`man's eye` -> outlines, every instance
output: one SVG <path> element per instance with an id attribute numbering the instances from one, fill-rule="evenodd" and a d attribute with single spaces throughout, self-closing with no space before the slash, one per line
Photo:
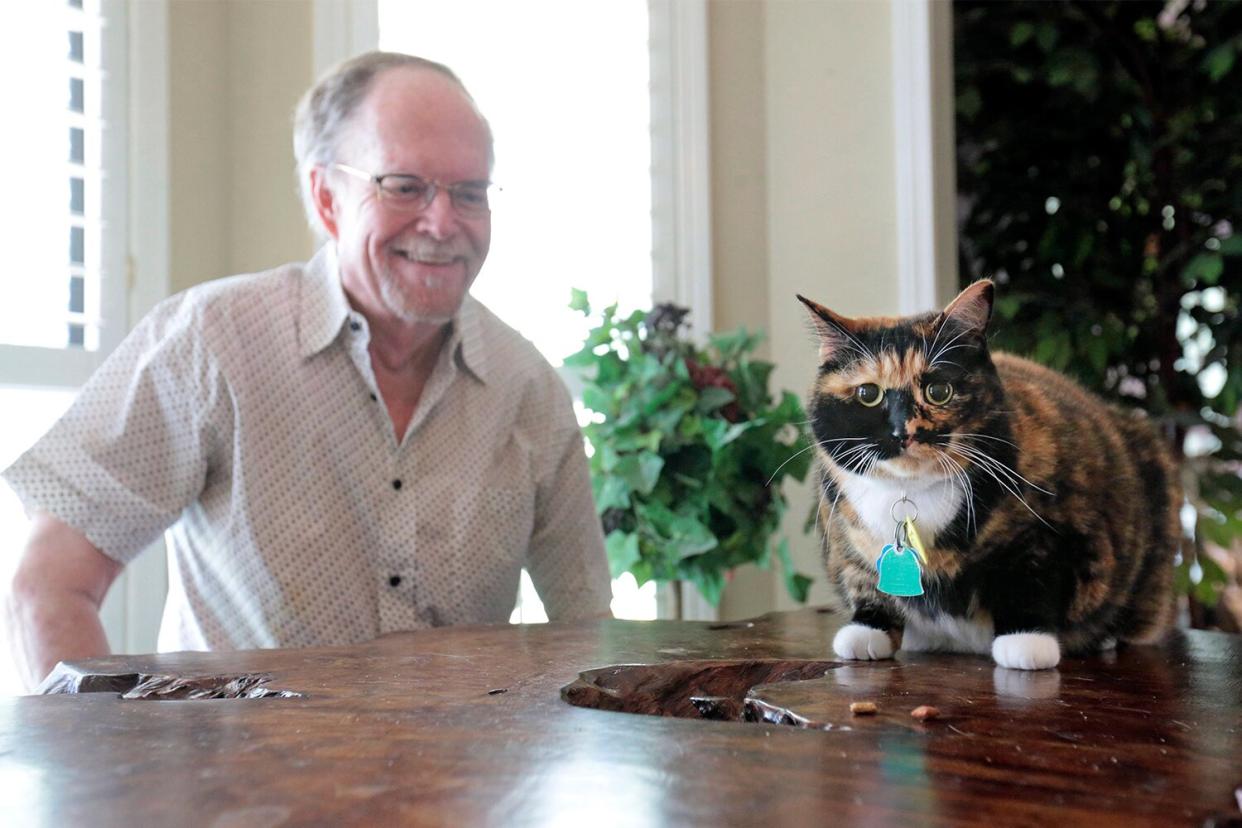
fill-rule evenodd
<path id="1" fill-rule="evenodd" d="M 424 197 L 428 189 L 428 185 L 424 182 L 413 180 L 405 180 L 401 181 L 389 182 L 385 188 L 392 196 L 400 198 L 420 198 Z"/>
<path id="2" fill-rule="evenodd" d="M 953 389 L 950 383 L 946 382 L 934 382 L 926 385 L 924 391 L 926 397 L 928 401 L 935 405 L 944 405 L 953 397 Z"/>
<path id="3" fill-rule="evenodd" d="M 868 407 L 873 407 L 879 404 L 883 398 L 883 390 L 877 385 L 873 383 L 868 383 L 858 386 L 856 389 L 855 395 L 859 402 Z"/>
<path id="4" fill-rule="evenodd" d="M 487 205 L 488 201 L 487 189 L 484 187 L 471 185 L 467 186 L 461 186 L 454 189 L 453 194 L 458 203 L 464 206 L 477 207 L 482 207 Z"/>

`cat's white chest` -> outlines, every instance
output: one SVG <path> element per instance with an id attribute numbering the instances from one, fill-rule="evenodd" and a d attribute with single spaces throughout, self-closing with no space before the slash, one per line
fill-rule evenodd
<path id="1" fill-rule="evenodd" d="M 963 504 L 963 491 L 951 480 L 940 478 L 911 478 L 900 480 L 884 480 L 845 472 L 841 480 L 843 495 L 858 514 L 865 526 L 879 539 L 886 540 L 893 537 L 895 528 L 894 516 L 905 517 L 909 510 L 905 505 L 894 510 L 894 505 L 903 495 L 911 501 L 917 511 L 916 526 L 925 543 L 933 544 L 937 535 L 956 517 Z"/>

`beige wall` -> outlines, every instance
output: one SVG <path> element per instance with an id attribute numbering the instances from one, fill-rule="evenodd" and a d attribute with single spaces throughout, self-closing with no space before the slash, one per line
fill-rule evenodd
<path id="1" fill-rule="evenodd" d="M 895 199 L 889 0 L 709 0 L 713 213 L 714 315 L 718 329 L 747 325 L 770 333 L 765 355 L 777 364 L 772 387 L 803 392 L 814 374 L 814 352 L 795 293 L 803 293 L 847 314 L 886 313 L 896 306 Z M 171 234 L 171 287 L 175 292 L 207 279 L 306 258 L 314 248 L 295 195 L 290 143 L 290 117 L 298 96 L 313 80 L 311 0 L 173 0 L 169 6 Z M 752 568 L 739 572 L 727 591 L 721 615 L 740 618 L 792 605 L 778 577 Z M 811 503 L 810 485 L 790 488 L 791 508 L 785 524 L 799 569 L 816 577 L 811 603 L 828 602 L 814 538 L 800 534 Z"/>
<path id="2" fill-rule="evenodd" d="M 302 91 L 312 83 L 312 3 L 308 0 L 173 0 L 168 6 L 169 46 L 170 289 L 177 292 L 204 280 L 307 258 L 314 248 L 295 195 L 290 128 L 293 109 Z"/>
<path id="3" fill-rule="evenodd" d="M 716 322 L 719 327 L 764 327 L 770 334 L 768 357 L 776 362 L 772 388 L 805 391 L 815 372 L 815 349 L 794 294 L 802 293 L 848 315 L 886 313 L 896 306 L 895 196 L 889 3 L 878 0 L 736 0 L 709 3 L 712 99 Z M 794 606 L 779 578 L 753 569 L 739 573 L 726 592 L 721 615 L 731 619 Z M 810 484 L 788 488 L 792 505 L 784 523 L 798 569 L 816 578 L 810 603 L 821 604 L 830 601 L 814 538 L 800 532 L 812 503 Z"/>

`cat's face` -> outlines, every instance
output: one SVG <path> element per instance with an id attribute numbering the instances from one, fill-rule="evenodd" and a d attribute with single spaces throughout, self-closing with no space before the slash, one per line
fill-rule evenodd
<path id="1" fill-rule="evenodd" d="M 999 384 L 987 350 L 985 335 L 992 304 L 992 283 L 981 282 L 966 289 L 944 312 L 905 319 L 847 319 L 799 296 L 811 312 L 820 343 L 820 369 L 809 398 L 811 423 L 821 454 L 845 470 L 862 475 L 895 478 L 953 477 L 955 459 L 944 450 L 957 435 L 977 433 L 999 400 Z"/>

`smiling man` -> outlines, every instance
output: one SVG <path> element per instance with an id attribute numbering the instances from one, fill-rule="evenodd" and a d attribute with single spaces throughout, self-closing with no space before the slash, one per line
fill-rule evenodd
<path id="1" fill-rule="evenodd" d="M 468 294 L 491 243 L 491 129 L 460 82 L 445 66 L 410 56 L 375 52 L 345 62 L 307 92 L 297 110 L 294 145 L 307 214 L 326 242 L 311 262 L 211 282 L 166 300 L 143 320 L 86 385 L 68 413 L 4 474 L 35 519 L 8 601 L 10 641 L 29 685 L 36 685 L 59 660 L 107 654 L 98 608 L 120 569 L 167 529 L 171 583 L 160 634 L 160 650 L 314 646 L 359 642 L 387 632 L 451 624 L 504 622 L 512 610 L 521 568 L 528 569 L 552 620 L 607 616 L 610 583 L 581 440 L 569 397 L 553 368 L 523 339 Z"/>

